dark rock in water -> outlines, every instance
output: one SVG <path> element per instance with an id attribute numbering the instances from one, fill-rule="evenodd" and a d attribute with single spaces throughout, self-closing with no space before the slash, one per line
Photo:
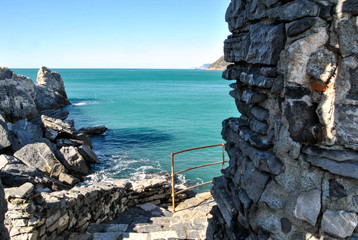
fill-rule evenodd
<path id="1" fill-rule="evenodd" d="M 98 161 L 98 157 L 96 155 L 88 145 L 84 145 L 80 147 L 79 146 L 78 150 L 80 154 L 84 157 L 87 163 L 97 163 Z"/>
<path id="2" fill-rule="evenodd" d="M 84 141 L 75 139 L 66 139 L 62 138 L 60 139 L 56 139 L 56 146 L 59 148 L 66 146 L 69 146 L 78 147 L 84 144 Z"/>
<path id="3" fill-rule="evenodd" d="M 104 133 L 107 129 L 104 125 L 100 125 L 102 126 L 87 127 L 79 129 L 79 132 L 81 132 L 92 135 L 99 135 Z"/>
<path id="4" fill-rule="evenodd" d="M 73 137 L 74 139 L 82 141 L 84 145 L 88 145 L 91 149 L 92 147 L 92 141 L 90 137 L 90 136 L 85 133 L 81 132 L 74 132 Z"/>
<path id="5" fill-rule="evenodd" d="M 37 82 L 36 86 L 37 94 L 36 103 L 39 110 L 54 109 L 58 109 L 70 104 L 67 98 L 67 96 L 62 78 L 59 73 L 53 72 L 49 69 L 45 67 L 41 67 L 38 72 L 37 78 Z"/>
<path id="6" fill-rule="evenodd" d="M 75 147 L 70 146 L 68 147 L 62 147 L 60 150 L 58 155 L 60 160 L 66 168 L 68 170 L 76 174 L 83 175 L 87 175 L 89 172 L 89 168 L 85 160 Z"/>
<path id="7" fill-rule="evenodd" d="M 42 125 L 41 117 L 42 115 L 56 119 L 64 120 L 68 117 L 69 113 L 69 112 L 63 109 L 52 110 L 52 109 L 50 110 L 45 110 L 43 111 L 38 115 L 30 121 L 34 124 L 41 125 Z"/>
<path id="8" fill-rule="evenodd" d="M 59 162 L 49 144 L 45 142 L 38 142 L 34 143 L 28 144 L 13 154 L 14 156 L 19 159 L 28 166 L 33 167 L 50 176 L 58 177 L 61 173 L 65 171 L 64 166 Z"/>
<path id="9" fill-rule="evenodd" d="M 41 127 L 37 125 L 31 123 L 24 119 L 20 120 L 14 124 L 11 125 L 12 141 L 11 149 L 14 151 L 18 150 L 27 144 L 36 142 L 39 139 L 43 138 L 44 133 Z"/>

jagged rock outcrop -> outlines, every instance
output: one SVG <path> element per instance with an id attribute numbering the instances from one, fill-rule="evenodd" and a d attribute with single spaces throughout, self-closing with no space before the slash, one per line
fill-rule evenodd
<path id="1" fill-rule="evenodd" d="M 54 109 L 58 109 L 70 104 L 67 98 L 67 96 L 62 78 L 59 73 L 52 71 L 45 67 L 41 67 L 38 72 L 36 82 L 37 80 L 36 89 L 37 94 L 36 103 L 39 110 Z"/>
<path id="2" fill-rule="evenodd" d="M 225 60 L 232 63 L 223 73 L 223 78 L 235 81 L 229 85 L 234 89 L 229 93 L 234 99 L 241 116 L 224 120 L 222 134 L 227 143 L 226 148 L 231 164 L 223 171 L 223 176 L 214 179 L 211 191 L 218 204 L 212 211 L 213 216 L 207 232 L 207 239 L 274 239 L 278 240 L 295 239 L 356 239 L 358 235 L 357 225 L 358 167 L 357 156 L 358 152 L 358 110 L 357 93 L 358 47 L 357 1 L 326 1 L 300 0 L 294 1 L 266 0 L 232 0 L 226 12 L 226 20 L 232 33 L 224 43 Z"/>

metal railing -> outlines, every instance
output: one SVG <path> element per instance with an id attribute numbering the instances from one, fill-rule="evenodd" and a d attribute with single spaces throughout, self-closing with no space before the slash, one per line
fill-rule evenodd
<path id="1" fill-rule="evenodd" d="M 174 179 L 175 175 L 191 170 L 199 168 L 218 164 L 222 164 L 222 168 L 224 169 L 224 164 L 228 161 L 225 161 L 225 143 L 221 143 L 223 144 L 220 144 L 205 146 L 188 149 L 172 153 L 171 154 L 171 171 L 172 191 L 172 201 L 173 213 L 175 213 L 175 196 L 182 193 L 192 189 L 195 188 L 208 184 L 212 183 L 212 181 L 210 181 L 193 186 L 187 188 L 179 191 L 175 193 L 175 184 Z M 176 172 L 174 172 L 174 155 L 185 152 L 201 149 L 214 147 L 218 147 L 216 146 L 221 146 L 223 147 L 222 156 L 222 161 L 218 162 L 210 163 L 193 167 L 183 170 Z"/>

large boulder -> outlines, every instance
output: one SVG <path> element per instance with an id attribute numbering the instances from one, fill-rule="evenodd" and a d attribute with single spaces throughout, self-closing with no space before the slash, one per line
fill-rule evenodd
<path id="1" fill-rule="evenodd" d="M 59 73 L 52 71 L 46 67 L 42 66 L 38 71 L 36 88 L 37 94 L 36 103 L 39 110 L 54 109 L 58 109 L 70 104 L 67 98 L 67 96 L 62 78 Z"/>
<path id="2" fill-rule="evenodd" d="M 89 172 L 89 168 L 85 160 L 82 155 L 78 152 L 77 148 L 70 146 L 66 147 L 62 147 L 60 150 L 59 158 L 66 168 L 71 172 L 81 175 L 87 175 Z"/>
<path id="3" fill-rule="evenodd" d="M 24 89 L 18 86 L 12 85 L 8 85 L 8 82 L 5 80 L 0 80 L 0 109 L 5 115 L 6 119 L 12 122 L 16 122 L 18 120 L 26 118 L 30 119 L 37 115 L 37 110 L 36 105 L 33 99 L 29 93 Z"/>
<path id="4" fill-rule="evenodd" d="M 46 131 L 45 133 L 47 138 L 51 139 L 49 140 L 53 140 L 59 135 L 72 136 L 73 132 L 74 129 L 72 128 L 71 124 L 63 122 L 61 119 L 57 119 L 43 115 L 41 117 L 42 124 Z"/>
<path id="5" fill-rule="evenodd" d="M 99 135 L 104 133 L 107 129 L 104 125 L 99 125 L 101 126 L 86 127 L 79 129 L 79 132 L 82 132 L 86 134 L 93 135 Z"/>
<path id="6" fill-rule="evenodd" d="M 65 172 L 65 167 L 61 163 L 56 157 L 53 151 L 47 142 L 38 142 L 34 143 L 28 144 L 13 154 L 14 156 L 19 159 L 25 164 L 31 167 L 33 167 L 50 176 L 58 178 L 61 173 Z"/>
<path id="7" fill-rule="evenodd" d="M 4 185 L 8 187 L 16 187 L 21 185 L 27 182 L 31 182 L 34 183 L 39 180 L 37 179 L 43 177 L 43 173 L 38 171 L 34 168 L 26 165 L 21 161 L 15 157 L 3 154 L 4 155 L 0 155 L 0 162 L 1 178 Z"/>
<path id="8" fill-rule="evenodd" d="M 27 144 L 36 142 L 39 139 L 43 138 L 43 133 L 44 135 L 42 128 L 38 125 L 33 124 L 25 119 L 23 119 L 18 121 L 14 124 L 9 124 L 10 127 L 11 125 L 11 140 L 12 144 L 11 147 L 13 151 L 17 151 L 18 150 Z"/>

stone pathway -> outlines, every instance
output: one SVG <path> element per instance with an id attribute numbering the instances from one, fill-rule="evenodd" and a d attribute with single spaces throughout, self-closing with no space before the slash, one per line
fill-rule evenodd
<path id="1" fill-rule="evenodd" d="M 176 208 L 176 213 L 172 214 L 170 206 L 168 210 L 149 203 L 130 208 L 118 215 L 118 217 L 110 222 L 103 224 L 91 224 L 85 234 L 74 233 L 70 236 L 69 240 L 133 240 L 178 239 L 206 239 L 206 230 L 208 223 L 208 218 L 211 218 L 210 210 L 216 203 L 209 192 L 205 193 L 197 194 L 196 196 L 181 203 Z"/>

